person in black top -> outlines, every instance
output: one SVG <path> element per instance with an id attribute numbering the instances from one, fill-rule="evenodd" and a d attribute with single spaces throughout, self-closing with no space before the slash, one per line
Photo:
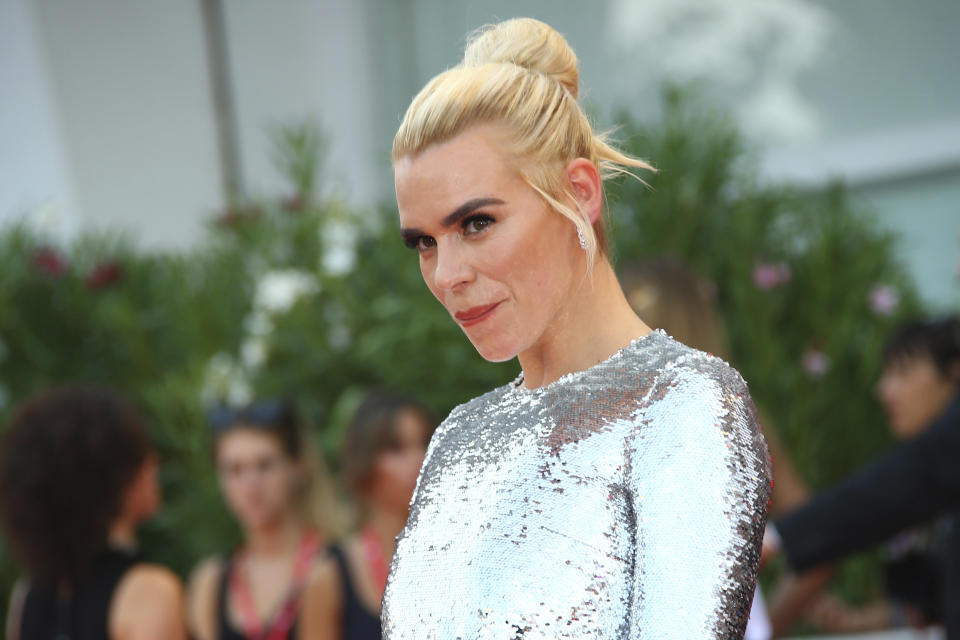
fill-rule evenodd
<path id="1" fill-rule="evenodd" d="M 244 531 L 244 545 L 227 556 L 208 559 L 198 567 L 190 581 L 188 615 L 191 633 L 197 640 L 282 639 L 311 636 L 299 632 L 302 596 L 324 558 L 324 543 L 335 527 L 329 497 L 317 459 L 312 454 L 309 438 L 291 403 L 280 401 L 263 401 L 239 409 L 222 407 L 211 410 L 208 417 L 213 433 L 213 453 L 221 488 L 229 507 Z"/>
<path id="2" fill-rule="evenodd" d="M 20 407 L 5 431 L 0 449 L 0 524 L 10 545 L 28 574 L 16 585 L 10 605 L 6 637 L 10 640 L 180 640 L 186 638 L 182 585 L 170 570 L 143 562 L 136 552 L 135 527 L 157 510 L 160 503 L 156 459 L 145 427 L 129 403 L 108 390 L 82 387 L 60 387 L 37 396 Z"/>
<path id="3" fill-rule="evenodd" d="M 342 451 L 342 472 L 344 484 L 352 494 L 359 508 L 357 533 L 329 550 L 329 562 L 321 568 L 305 599 L 303 623 L 304 636 L 316 640 L 381 640 L 380 605 L 396 538 L 406 522 L 409 506 L 430 437 L 436 424 L 427 409 L 413 398 L 385 391 L 373 391 L 361 402 L 347 430 Z"/>
<path id="4" fill-rule="evenodd" d="M 781 551 L 792 569 L 802 571 L 831 562 L 886 540 L 905 529 L 930 522 L 933 518 L 946 517 L 949 523 L 940 544 L 942 585 L 940 613 L 946 626 L 948 638 L 960 639 L 960 507 L 960 338 L 960 319 L 953 317 L 919 324 L 924 339 L 915 341 L 916 352 L 925 362 L 924 370 L 917 374 L 926 394 L 939 394 L 940 401 L 917 413 L 906 405 L 891 407 L 888 411 L 893 428 L 899 430 L 910 424 L 927 424 L 923 432 L 909 438 L 888 454 L 813 499 L 810 503 L 774 520 L 773 533 L 765 543 L 765 558 Z M 802 610 L 804 596 L 811 597 L 815 594 L 803 594 L 790 605 L 796 611 Z"/>

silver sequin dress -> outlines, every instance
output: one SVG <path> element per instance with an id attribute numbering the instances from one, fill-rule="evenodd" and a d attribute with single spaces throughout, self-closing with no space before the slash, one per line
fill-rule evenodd
<path id="1" fill-rule="evenodd" d="M 739 374 L 721 360 L 692 349 L 658 331 L 636 341 L 606 361 L 531 391 L 514 382 L 457 407 L 438 429 L 429 446 L 407 524 L 398 541 L 382 608 L 383 637 L 388 640 L 560 639 L 688 640 L 742 638 L 753 593 L 771 486 L 770 460 L 746 386 Z"/>

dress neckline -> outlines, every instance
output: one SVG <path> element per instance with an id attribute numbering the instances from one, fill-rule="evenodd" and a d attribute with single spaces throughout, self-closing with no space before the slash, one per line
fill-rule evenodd
<path id="1" fill-rule="evenodd" d="M 628 352 L 647 342 L 655 335 L 668 337 L 664 330 L 657 328 L 646 334 L 633 339 L 625 346 L 621 348 L 605 359 L 584 369 L 566 373 L 559 378 L 545 385 L 531 389 L 523 387 L 524 375 L 522 370 L 509 386 L 510 390 L 522 394 L 537 394 L 548 390 L 554 386 L 558 386 L 576 379 L 581 376 L 598 368 L 611 363 L 619 359 Z"/>

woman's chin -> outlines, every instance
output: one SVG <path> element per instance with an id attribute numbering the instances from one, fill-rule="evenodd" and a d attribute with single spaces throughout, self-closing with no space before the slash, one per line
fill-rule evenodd
<path id="1" fill-rule="evenodd" d="M 517 355 L 518 351 L 510 346 L 505 344 L 482 340 L 468 336 L 478 353 L 486 360 L 490 362 L 505 362 L 511 360 Z"/>

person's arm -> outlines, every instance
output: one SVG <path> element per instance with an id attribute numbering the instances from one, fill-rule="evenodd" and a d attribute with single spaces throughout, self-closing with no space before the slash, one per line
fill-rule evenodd
<path id="1" fill-rule="evenodd" d="M 699 372 L 674 371 L 650 393 L 663 398 L 653 401 L 643 414 L 627 456 L 629 486 L 637 529 L 633 566 L 635 595 L 630 614 L 630 639 L 651 638 L 670 640 L 742 638 L 748 617 L 756 582 L 761 540 L 768 508 L 771 480 L 769 458 L 746 387 L 739 375 L 725 366 L 712 379 Z"/>
<path id="2" fill-rule="evenodd" d="M 834 569 L 832 565 L 826 565 L 800 574 L 788 574 L 777 584 L 770 599 L 770 616 L 774 638 L 782 637 L 806 614 L 811 604 L 820 594 L 833 577 Z"/>
<path id="3" fill-rule="evenodd" d="M 805 506 L 775 520 L 774 525 L 781 539 L 782 551 L 791 567 L 798 571 L 836 560 L 848 554 L 879 543 L 901 530 L 926 522 L 946 509 L 960 504 L 960 403 L 955 402 L 926 432 L 897 447 L 894 451 L 816 497 Z"/>
<path id="4" fill-rule="evenodd" d="M 130 570 L 118 586 L 111 605 L 109 624 L 111 638 L 118 640 L 186 640 L 185 603 L 183 588 L 179 578 L 166 568 L 154 565 L 139 565 Z"/>
<path id="5" fill-rule="evenodd" d="M 190 634 L 197 640 L 216 640 L 217 630 L 217 604 L 218 590 L 222 573 L 224 569 L 223 564 L 219 559 L 211 558 L 200 564 L 194 571 L 189 581 L 186 617 Z"/>
<path id="6" fill-rule="evenodd" d="M 6 626 L 6 637 L 10 640 L 19 640 L 22 623 L 22 617 L 29 586 L 26 581 L 21 579 L 16 582 L 12 591 L 8 607 Z"/>
<path id="7" fill-rule="evenodd" d="M 857 606 L 848 604 L 830 594 L 821 594 L 809 608 L 806 618 L 824 632 L 849 634 L 862 633 L 895 628 L 898 615 L 898 608 L 896 604 L 886 599 L 879 599 Z"/>
<path id="8" fill-rule="evenodd" d="M 328 556 L 319 562 L 312 573 L 302 596 L 301 609 L 298 625 L 298 640 L 341 640 L 341 623 L 343 604 L 342 586 L 335 561 Z"/>

